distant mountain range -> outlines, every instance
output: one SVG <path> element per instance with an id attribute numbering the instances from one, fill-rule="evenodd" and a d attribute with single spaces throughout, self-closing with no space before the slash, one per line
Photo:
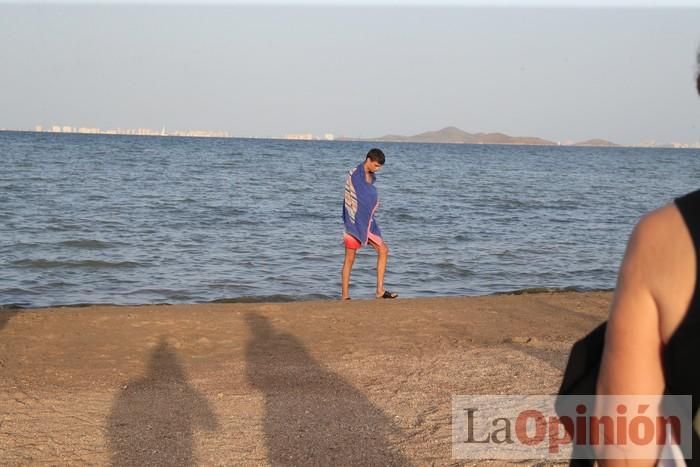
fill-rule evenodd
<path id="1" fill-rule="evenodd" d="M 581 142 L 573 144 L 576 146 L 595 146 L 614 147 L 621 146 L 619 145 L 606 140 L 600 139 L 591 139 Z"/>
<path id="2" fill-rule="evenodd" d="M 524 145 L 545 145 L 550 146 L 560 144 L 555 142 L 549 141 L 538 137 L 520 136 L 512 136 L 501 133 L 469 133 L 455 127 L 447 127 L 437 131 L 430 131 L 411 136 L 395 135 L 387 135 L 376 138 L 360 138 L 359 140 L 369 141 L 406 142 L 433 143 L 474 144 L 501 144 Z M 571 144 L 577 146 L 618 146 L 614 143 L 600 139 L 593 139 L 573 144 Z M 347 140 L 358 140 L 357 138 L 347 138 L 343 137 L 338 139 Z"/>

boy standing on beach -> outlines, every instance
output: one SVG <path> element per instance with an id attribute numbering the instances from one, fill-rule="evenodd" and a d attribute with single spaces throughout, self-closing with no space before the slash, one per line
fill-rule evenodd
<path id="1" fill-rule="evenodd" d="M 358 249 L 367 244 L 371 245 L 377 252 L 377 276 L 376 297 L 389 299 L 398 297 L 397 293 L 385 291 L 383 282 L 385 273 L 389 249 L 381 236 L 381 232 L 373 216 L 379 204 L 377 191 L 375 186 L 376 174 L 385 163 L 385 155 L 381 150 L 374 148 L 368 152 L 365 161 L 350 171 L 346 177 L 343 209 L 345 256 L 341 277 L 341 300 L 350 300 L 349 291 L 350 274 Z"/>

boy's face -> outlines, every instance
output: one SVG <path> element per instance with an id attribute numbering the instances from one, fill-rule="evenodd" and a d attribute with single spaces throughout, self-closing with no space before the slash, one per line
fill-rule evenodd
<path id="1" fill-rule="evenodd" d="M 381 169 L 382 165 L 378 162 L 370 160 L 369 158 L 367 161 L 367 167 L 369 172 L 373 173 L 377 172 Z"/>

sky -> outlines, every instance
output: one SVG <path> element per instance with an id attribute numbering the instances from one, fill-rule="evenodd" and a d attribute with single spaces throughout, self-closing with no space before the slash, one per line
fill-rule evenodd
<path id="1" fill-rule="evenodd" d="M 155 1 L 67 2 L 57 0 L 42 3 L 0 2 L 0 128 L 32 129 L 37 125 L 227 131 L 234 136 L 277 137 L 290 133 L 376 138 L 386 134 L 409 135 L 453 125 L 468 132 L 502 132 L 515 136 L 536 136 L 565 143 L 601 137 L 620 144 L 686 142 L 700 142 L 700 100 L 693 89 L 700 43 L 700 0 L 665 2 L 619 1 L 612 2 L 558 1 L 494 1 L 445 1 L 438 7 L 425 1 L 401 2 L 275 2 L 254 6 L 235 1 L 212 1 L 207 5 Z"/>

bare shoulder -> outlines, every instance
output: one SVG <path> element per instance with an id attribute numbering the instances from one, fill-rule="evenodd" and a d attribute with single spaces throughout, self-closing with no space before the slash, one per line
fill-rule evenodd
<path id="1" fill-rule="evenodd" d="M 660 267 L 664 266 L 673 267 L 679 251 L 692 247 L 692 242 L 682 217 L 676 205 L 671 203 L 648 213 L 641 217 L 634 228 L 630 237 L 620 273 L 634 274 L 650 286 Z"/>
<path id="2" fill-rule="evenodd" d="M 618 281 L 618 287 L 623 286 L 630 288 L 632 293 L 648 293 L 655 303 L 661 337 L 665 343 L 675 329 L 687 310 L 694 289 L 696 272 L 695 255 L 692 239 L 680 212 L 675 204 L 670 203 L 643 216 L 636 225 L 630 238 Z"/>
<path id="3" fill-rule="evenodd" d="M 675 236 L 685 233 L 685 224 L 681 215 L 678 209 L 674 203 L 670 203 L 666 205 L 648 213 L 641 217 L 634 229 L 631 240 L 644 242 L 645 244 L 658 242 L 665 243 Z"/>
<path id="4" fill-rule="evenodd" d="M 681 214 L 675 204 L 671 203 L 648 213 L 641 218 L 635 227 L 629 241 L 625 260 L 631 260 L 636 267 L 650 268 L 651 277 L 658 275 L 654 271 L 663 266 L 674 267 L 677 262 L 679 253 L 687 254 L 693 249 L 692 240 Z"/>

